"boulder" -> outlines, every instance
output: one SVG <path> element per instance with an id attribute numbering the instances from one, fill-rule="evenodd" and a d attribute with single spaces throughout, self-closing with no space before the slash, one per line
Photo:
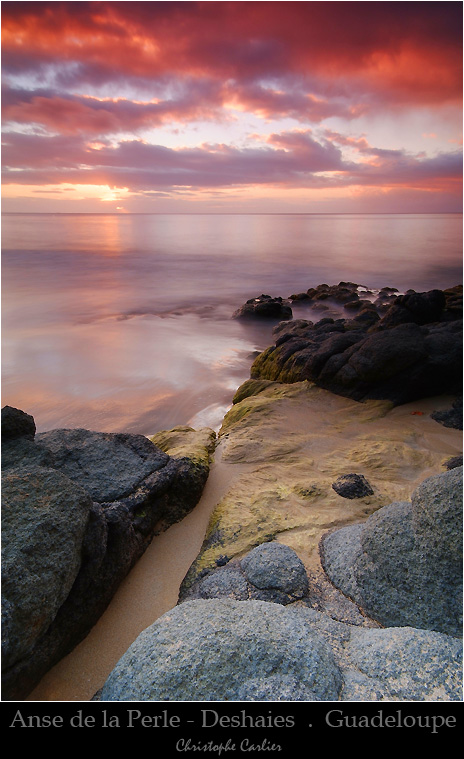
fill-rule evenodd
<path id="1" fill-rule="evenodd" d="M 262 544 L 251 551 L 241 562 L 241 567 L 248 581 L 260 589 L 276 589 L 294 597 L 302 597 L 308 592 L 308 582 L 305 568 L 295 551 L 288 546 L 274 542 L 269 542 Z"/>
<path id="2" fill-rule="evenodd" d="M 32 436 L 30 422 L 21 437 L 14 435 L 2 440 L 3 531 L 2 536 L 2 607 L 4 633 L 2 667 L 3 697 L 11 700 L 24 698 L 47 671 L 85 637 L 107 606 L 119 585 L 152 540 L 153 536 L 185 516 L 198 502 L 209 472 L 209 450 L 205 448 L 202 460 L 188 458 L 188 444 L 180 457 L 172 457 L 143 436 L 102 433 L 85 430 L 54 430 Z M 11 411 L 4 412 L 9 424 Z M 202 442 L 211 439 L 211 430 Z"/>
<path id="3" fill-rule="evenodd" d="M 439 633 L 410 628 L 366 629 L 335 621 L 313 609 L 288 607 L 261 601 L 195 600 L 181 604 L 165 614 L 139 636 L 111 672 L 98 697 L 103 701 L 374 701 L 460 701 L 462 693 L 462 648 L 458 639 Z"/>
<path id="4" fill-rule="evenodd" d="M 342 678 L 332 650 L 321 635 L 302 619 L 279 605 L 260 601 L 196 600 L 183 603 L 165 614 L 139 636 L 114 668 L 103 687 L 101 697 L 102 701 L 239 701 L 245 694 L 258 693 L 261 699 L 263 692 L 272 694 L 284 681 L 289 697 L 295 689 L 299 695 L 303 692 L 311 700 L 337 700 L 342 686 Z"/>
<path id="5" fill-rule="evenodd" d="M 24 438 L 33 439 L 36 432 L 36 426 L 32 416 L 18 409 L 8 406 L 2 408 L 1 419 L 1 431 L 2 441 L 26 437 Z"/>
<path id="6" fill-rule="evenodd" d="M 69 594 L 81 567 L 82 544 L 89 520 L 92 502 L 88 493 L 61 473 L 52 469 L 38 468 L 24 473 L 16 472 L 5 474 L 2 479 L 2 667 L 6 668 L 28 655 L 52 623 Z"/>
<path id="7" fill-rule="evenodd" d="M 281 320 L 291 319 L 293 315 L 291 307 L 288 301 L 284 300 L 280 297 L 275 298 L 268 295 L 263 295 L 249 300 L 242 306 L 233 313 L 233 318 L 238 319 L 255 319 Z"/>
<path id="8" fill-rule="evenodd" d="M 321 561 L 328 578 L 370 616 L 386 627 L 407 626 L 437 631 L 456 636 L 462 635 L 462 466 L 428 478 L 414 491 L 410 502 L 394 502 L 370 515 L 365 523 L 350 525 L 328 533 L 321 541 Z"/>
<path id="9" fill-rule="evenodd" d="M 238 600 L 260 600 L 287 605 L 308 595 L 309 588 L 308 577 L 304 565 L 294 550 L 288 546 L 274 541 L 259 545 L 246 554 L 241 560 L 233 560 L 222 562 L 214 569 L 202 573 L 189 589 L 181 587 L 179 599 L 181 601 L 203 598 L 228 598 Z"/>

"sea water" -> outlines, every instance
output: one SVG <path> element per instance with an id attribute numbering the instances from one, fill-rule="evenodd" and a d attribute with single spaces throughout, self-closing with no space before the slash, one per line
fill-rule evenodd
<path id="1" fill-rule="evenodd" d="M 245 301 L 261 294 L 286 297 L 322 283 L 335 284 L 344 279 L 374 290 L 385 286 L 422 291 L 453 286 L 462 282 L 462 216 L 458 214 L 276 214 L 272 215 L 40 214 L 6 214 L 2 216 L 2 406 L 8 404 L 33 415 L 39 432 L 58 427 L 150 434 L 184 424 L 218 428 L 238 386 L 247 378 L 255 354 L 272 343 L 272 324 L 236 321 L 232 315 Z M 294 305 L 294 318 L 314 318 L 305 305 Z"/>

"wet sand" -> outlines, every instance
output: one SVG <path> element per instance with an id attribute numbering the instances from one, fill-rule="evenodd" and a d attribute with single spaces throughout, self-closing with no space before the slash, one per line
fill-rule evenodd
<path id="1" fill-rule="evenodd" d="M 89 701 L 102 686 L 113 667 L 138 634 L 177 603 L 179 587 L 189 568 L 201 549 L 210 516 L 216 506 L 240 477 L 253 469 L 254 464 L 221 460 L 221 453 L 227 446 L 225 441 L 218 448 L 202 498 L 196 508 L 183 520 L 156 538 L 120 587 L 107 610 L 84 641 L 47 674 L 29 697 L 27 701 Z M 444 427 L 430 418 L 432 410 L 450 408 L 450 398 L 424 400 L 393 409 L 382 418 L 372 419 L 373 429 L 388 444 L 407 427 L 411 446 L 423 461 L 404 471 L 398 482 L 387 467 L 385 477 L 389 495 L 391 482 L 391 500 L 406 498 L 424 478 L 443 470 L 443 461 L 462 452 L 462 432 Z M 326 419 L 327 426 L 318 446 L 319 462 L 330 447 L 334 461 L 339 454 L 342 462 L 347 441 L 339 426 L 342 416 L 345 422 L 350 415 L 350 401 L 328 394 L 329 401 L 323 412 L 333 419 Z M 285 441 L 302 424 L 306 430 L 314 428 L 308 416 L 310 409 L 301 407 L 301 414 L 290 413 L 279 419 L 279 439 Z M 304 532 L 284 532 L 280 539 L 295 548 L 309 569 L 311 565 L 311 557 L 300 550 Z M 339 509 L 344 509 L 344 515 L 331 513 L 330 518 L 342 524 L 346 521 L 359 521 L 359 516 L 353 513 L 352 502 L 340 503 Z M 357 421 L 355 426 L 361 436 L 365 434 L 366 421 Z"/>
<path id="2" fill-rule="evenodd" d="M 181 521 L 153 539 L 152 543 L 119 588 L 106 611 L 85 639 L 47 674 L 26 700 L 31 701 L 89 701 L 101 687 L 118 660 L 143 629 L 177 604 L 179 587 L 191 564 L 200 550 L 210 516 L 215 506 L 231 483 L 234 476 L 239 474 L 239 468 L 223 464 L 217 455 L 201 499 L 195 509 Z"/>

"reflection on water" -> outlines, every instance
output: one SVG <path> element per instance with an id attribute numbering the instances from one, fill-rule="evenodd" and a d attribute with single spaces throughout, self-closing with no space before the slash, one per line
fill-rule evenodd
<path id="1" fill-rule="evenodd" d="M 264 293 L 287 296 L 323 282 L 354 281 L 375 289 L 386 285 L 419 290 L 451 286 L 461 281 L 462 219 L 461 215 L 252 215 L 248 216 L 78 215 L 7 215 L 3 216 L 2 291 L 2 402 L 34 414 L 39 431 L 56 427 L 86 427 L 99 430 L 149 433 L 187 422 L 217 427 L 239 384 L 248 377 L 253 352 L 271 343 L 271 325 L 242 324 L 229 317 L 248 298 Z M 295 316 L 307 317 L 300 307 Z"/>

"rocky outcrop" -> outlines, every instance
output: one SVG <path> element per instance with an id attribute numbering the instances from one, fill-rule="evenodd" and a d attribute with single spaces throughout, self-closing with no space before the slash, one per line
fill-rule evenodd
<path id="1" fill-rule="evenodd" d="M 384 626 L 407 626 L 427 629 L 458 636 L 462 634 L 462 465 L 427 479 L 414 491 L 410 502 L 396 502 L 380 509 L 361 524 L 350 525 L 325 535 L 321 542 L 321 558 L 323 567 L 332 583 Z"/>
<path id="2" fill-rule="evenodd" d="M 413 493 L 412 504 L 393 504 L 378 511 L 364 523 L 336 530 L 323 539 L 324 565 L 332 581 L 372 612 L 377 621 L 361 615 L 340 622 L 341 601 L 337 598 L 333 607 L 315 608 L 311 574 L 307 575 L 301 560 L 290 547 L 274 542 L 264 543 L 240 558 L 201 574 L 177 607 L 165 614 L 137 638 L 110 674 L 98 697 L 105 701 L 436 701 L 462 701 L 462 642 L 457 636 L 461 630 L 456 612 L 460 606 L 459 582 L 463 571 L 459 564 L 462 523 L 457 514 L 462 486 L 462 467 L 428 479 Z M 356 565 L 360 544 L 369 558 Z M 375 604 L 370 603 L 370 594 L 375 594 Z"/>
<path id="3" fill-rule="evenodd" d="M 260 601 L 217 600 L 186 601 L 164 615 L 142 633 L 122 657 L 106 681 L 101 696 L 102 701 L 367 701 L 461 701 L 462 654 L 459 640 L 443 634 L 410 628 L 364 629 L 337 622 L 312 609 L 291 607 Z"/>
<path id="4" fill-rule="evenodd" d="M 387 295 L 394 300 L 383 314 L 375 302 L 356 311 L 352 307 L 359 302 L 359 294 L 345 287 L 348 300 L 346 304 L 355 315 L 351 318 L 324 318 L 316 322 L 302 319 L 278 325 L 274 331 L 275 343 L 256 358 L 251 369 L 251 378 L 285 382 L 309 380 L 330 391 L 360 401 L 371 399 L 389 400 L 398 405 L 420 398 L 443 394 L 462 394 L 462 290 L 460 301 L 457 287 L 447 291 L 434 290 L 423 293 L 409 292 L 404 295 Z M 336 290 L 340 301 L 340 286 L 319 286 L 316 290 L 318 298 L 334 299 Z"/>
<path id="5" fill-rule="evenodd" d="M 2 665 L 3 699 L 11 700 L 24 698 L 48 669 L 83 639 L 105 609 L 118 586 L 151 541 L 153 535 L 182 518 L 198 502 L 208 475 L 213 432 L 209 430 L 190 448 L 192 459 L 188 455 L 189 443 L 184 444 L 183 456 L 172 457 L 143 436 L 101 433 L 84 430 L 57 430 L 35 435 L 29 415 L 6 406 L 2 413 L 6 428 L 17 431 L 2 438 L 2 495 L 3 517 L 2 548 Z"/>
<path id="6" fill-rule="evenodd" d="M 319 540 L 329 529 L 359 522 L 391 501 L 409 501 L 413 489 L 426 477 L 441 471 L 452 455 L 462 453 L 462 437 L 457 430 L 446 430 L 446 437 L 423 434 L 431 425 L 438 427 L 429 417 L 437 407 L 431 402 L 421 404 L 422 411 L 416 415 L 416 404 L 393 409 L 391 403 L 376 401 L 360 403 L 332 394 L 308 382 L 285 384 L 262 380 L 248 380 L 238 390 L 218 436 L 215 460 L 221 462 L 225 487 L 212 514 L 201 551 L 184 580 L 182 594 L 205 572 L 228 565 L 260 544 L 278 540 L 295 549 L 308 570 L 319 567 Z M 366 489 L 347 491 L 360 497 L 350 498 L 339 494 L 333 486 L 345 473 L 356 473 Z"/>
<path id="7" fill-rule="evenodd" d="M 249 300 L 236 311 L 232 314 L 234 319 L 255 319 L 282 320 L 291 319 L 293 315 L 289 302 L 279 297 L 275 297 L 263 294 L 261 296 Z"/>

